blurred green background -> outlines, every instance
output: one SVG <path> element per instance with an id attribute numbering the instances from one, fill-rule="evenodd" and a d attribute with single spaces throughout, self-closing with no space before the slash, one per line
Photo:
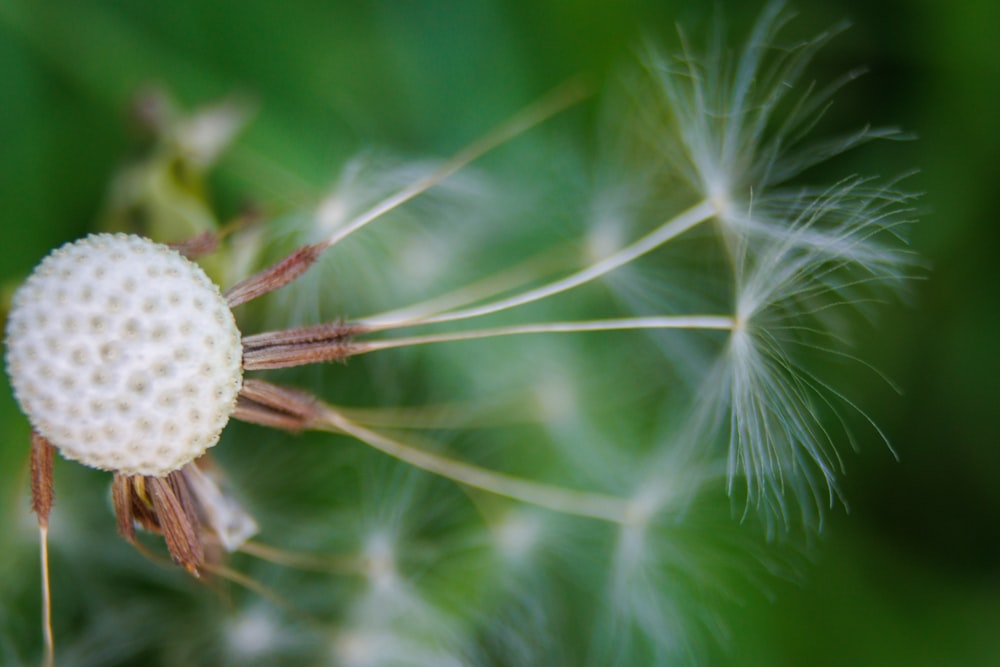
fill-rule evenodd
<path id="1" fill-rule="evenodd" d="M 810 75 L 821 81 L 863 64 L 871 71 L 838 95 L 825 123 L 835 126 L 898 125 L 919 137 L 913 142 L 870 145 L 840 160 L 838 167 L 886 176 L 920 169 L 907 183 L 924 194 L 912 244 L 930 267 L 902 305 L 893 305 L 859 353 L 900 384 L 902 396 L 858 369 L 856 399 L 884 429 L 900 456 L 897 462 L 873 434 L 863 432 L 861 452 L 847 457 L 849 513 L 834 511 L 804 582 L 772 582 L 770 599 L 755 598 L 731 612 L 731 648 L 718 660 L 732 665 L 1000 665 L 1000 332 L 1000 244 L 998 168 L 1000 158 L 1000 4 L 994 0 L 846 2 L 813 1 L 791 5 L 798 13 L 792 32 L 805 36 L 848 18 L 853 26 L 819 54 Z M 149 83 L 164 85 L 188 108 L 240 91 L 256 99 L 259 113 L 212 181 L 222 209 L 233 214 L 249 192 L 280 211 L 320 194 L 346 158 L 372 145 L 411 155 L 445 156 L 566 78 L 581 72 L 602 80 L 629 60 L 639 39 L 649 35 L 675 45 L 675 22 L 693 36 L 704 33 L 713 12 L 696 2 L 473 0 L 341 2 L 100 2 L 0 0 L 0 286 L 11 289 L 51 247 L 89 231 L 104 205 L 108 179 L 134 146 L 125 114 L 134 93 Z M 23 478 L 29 433 L 5 386 L 0 387 L 0 468 L 6 533 L 25 510 Z M 733 34 L 744 35 L 760 8 L 759 3 L 718 2 Z M 20 612 L 1 599 L 3 616 Z"/>

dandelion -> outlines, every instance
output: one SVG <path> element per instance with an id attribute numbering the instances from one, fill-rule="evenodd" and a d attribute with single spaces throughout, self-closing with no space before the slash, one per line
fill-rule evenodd
<path id="1" fill-rule="evenodd" d="M 465 664 L 509 634 L 528 657 L 538 638 L 509 620 L 520 613 L 538 619 L 548 612 L 517 579 L 546 580 L 545 559 L 605 559 L 587 583 L 610 601 L 608 613 L 561 610 L 595 629 L 595 656 L 659 660 L 696 653 L 693 625 L 717 626 L 711 609 L 691 609 L 692 590 L 716 590 L 703 569 L 739 569 L 740 556 L 764 560 L 725 541 L 701 551 L 696 508 L 724 485 L 731 496 L 741 490 L 768 527 L 818 526 L 824 508 L 838 498 L 839 444 L 824 415 L 855 404 L 809 367 L 802 350 L 842 354 L 840 306 L 867 308 L 869 293 L 900 287 L 908 260 L 899 243 L 911 197 L 895 185 L 851 177 L 824 188 L 800 182 L 808 167 L 870 139 L 897 136 L 895 130 L 864 130 L 832 141 L 810 142 L 809 133 L 839 82 L 818 92 L 797 82 L 810 57 L 831 35 L 775 49 L 785 18 L 778 3 L 767 7 L 738 57 L 719 49 L 698 56 L 685 40 L 678 57 L 649 52 L 635 96 L 639 145 L 616 145 L 610 163 L 629 165 L 620 183 L 595 195 L 577 253 L 556 243 L 506 269 L 434 291 L 452 278 L 426 258 L 459 256 L 452 238 L 422 244 L 415 214 L 399 268 L 405 301 L 365 315 L 250 333 L 239 307 L 295 284 L 327 289 L 313 269 L 414 200 L 442 183 L 474 201 L 482 190 L 453 176 L 476 159 L 592 93 L 576 81 L 553 93 L 448 160 L 390 167 L 373 179 L 364 159 L 350 164 L 333 191 L 284 228 L 302 234 L 288 255 L 222 291 L 193 260 L 221 245 L 221 233 L 167 246 L 138 236 L 99 234 L 68 244 L 45 259 L 17 293 L 7 327 L 7 367 L 17 400 L 32 425 L 32 499 L 42 538 L 47 659 L 53 660 L 46 539 L 53 498 L 52 453 L 113 473 L 112 496 L 120 534 L 144 551 L 135 527 L 162 535 L 171 558 L 195 577 L 218 575 L 267 594 L 267 588 L 223 564 L 231 551 L 360 580 L 337 610 L 338 627 L 324 629 L 330 658 L 343 664 Z M 480 574 L 473 594 L 459 600 L 429 593 L 434 567 L 415 573 L 406 565 L 413 511 L 429 502 L 385 482 L 378 494 L 393 511 L 358 523 L 348 555 L 317 559 L 256 544 L 257 521 L 228 495 L 208 456 L 230 418 L 290 433 L 313 431 L 349 437 L 414 469 L 458 482 L 466 493 L 461 515 L 481 533 L 464 544 Z M 530 410 L 497 401 L 511 417 L 453 420 L 446 406 L 384 412 L 338 405 L 262 373 L 415 349 L 432 362 L 489 344 L 493 353 L 473 356 L 466 391 L 498 389 L 510 375 L 527 372 Z M 702 300 L 686 285 L 662 285 L 673 249 L 694 247 L 718 258 L 708 279 L 720 292 Z M 278 620 L 257 612 L 232 620 L 225 635 L 255 660 L 277 647 Z M 208 164 L 237 128 L 232 116 L 210 114 L 183 135 L 208 146 L 197 164 Z M 443 432 L 493 425 L 492 451 L 449 451 Z M 678 356 L 700 387 L 691 398 L 659 368 L 662 354 Z M 666 333 L 695 336 L 715 358 L 667 343 Z M 600 354 L 570 351 L 572 337 L 593 341 Z M 451 553 L 447 563 L 458 572 L 462 559 Z M 493 635 L 489 618 L 501 618 Z"/>

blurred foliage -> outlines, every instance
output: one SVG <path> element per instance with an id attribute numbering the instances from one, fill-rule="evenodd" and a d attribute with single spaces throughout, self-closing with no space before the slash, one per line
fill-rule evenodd
<path id="1" fill-rule="evenodd" d="M 919 137 L 911 143 L 871 146 L 839 159 L 853 170 L 889 175 L 919 169 L 908 183 L 925 194 L 913 244 L 930 265 L 906 306 L 895 307 L 859 353 L 900 385 L 902 396 L 855 368 L 857 399 L 885 431 L 899 455 L 897 462 L 872 433 L 865 433 L 859 455 L 847 457 L 849 514 L 835 512 L 803 582 L 772 584 L 771 595 L 733 605 L 731 643 L 714 656 L 719 665 L 990 665 L 1000 654 L 1000 436 L 1000 295 L 996 265 L 1000 228 L 993 220 L 1000 205 L 994 169 L 1000 158 L 1000 5 L 996 0 L 852 2 L 820 0 L 799 6 L 796 29 L 808 34 L 848 17 L 854 25 L 820 53 L 812 73 L 821 81 L 863 63 L 871 72 L 844 90 L 823 122 L 838 127 L 897 124 Z M 675 22 L 698 35 L 712 18 L 701 3 L 494 0 L 413 2 L 197 2 L 143 3 L 124 0 L 93 2 L 0 0 L 0 212 L 0 281 L 5 297 L 48 249 L 87 232 L 108 212 L 108 179 L 141 145 L 129 126 L 127 111 L 136 94 L 151 84 L 165 86 L 186 109 L 238 93 L 256 99 L 257 115 L 211 177 L 208 188 L 223 219 L 262 202 L 277 217 L 323 192 L 347 158 L 372 146 L 416 156 L 446 156 L 559 82 L 581 72 L 600 80 L 615 74 L 644 35 L 673 42 Z M 0 520 L 0 625 L 36 632 L 38 584 L 34 575 L 25 487 L 28 428 L 4 384 L 0 391 Z M 264 477 L 255 493 L 270 500 L 253 508 L 267 521 L 306 523 L 321 512 L 322 498 L 283 499 Z M 90 514 L 95 525 L 77 526 L 81 549 L 99 550 L 114 535 L 111 514 L 100 506 Z M 72 504 L 77 490 L 102 486 L 95 472 L 59 465 L 59 503 Z M 248 445 L 249 470 L 262 471 L 289 454 L 271 439 Z M 719 11 L 739 35 L 758 10 L 755 3 L 722 2 Z M 145 593 L 127 571 L 118 572 L 121 597 L 160 594 L 169 608 L 175 579 Z M 87 580 L 64 554 L 52 563 L 56 586 Z M 330 464 L 310 466 L 309 442 L 303 441 L 303 488 L 321 482 Z M 69 619 L 82 610 L 63 594 L 57 612 Z M 586 109 L 570 114 L 570 123 L 591 112 Z M 131 569 L 151 567 L 136 556 Z"/>

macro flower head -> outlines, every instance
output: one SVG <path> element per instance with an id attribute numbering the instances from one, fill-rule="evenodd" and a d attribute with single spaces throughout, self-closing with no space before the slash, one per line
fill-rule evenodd
<path id="1" fill-rule="evenodd" d="M 732 597 L 733 580 L 751 580 L 777 562 L 750 532 L 813 531 L 837 499 L 850 412 L 865 413 L 816 363 L 817 357 L 845 359 L 857 312 L 873 316 L 881 298 L 900 289 L 911 261 L 903 245 L 913 198 L 897 182 L 852 175 L 822 186 L 809 181 L 811 167 L 872 139 L 897 137 L 898 131 L 866 129 L 824 141 L 811 136 L 831 97 L 855 72 L 825 87 L 801 82 L 810 58 L 834 33 L 781 46 L 787 15 L 779 2 L 767 5 L 742 49 L 731 53 L 718 39 L 702 52 L 682 34 L 676 55 L 650 47 L 628 82 L 627 105 L 611 99 L 610 124 L 592 165 L 577 150 L 555 159 L 544 142 L 527 164 L 577 171 L 554 182 L 523 170 L 523 193 L 592 180 L 594 188 L 501 205 L 514 178 L 471 165 L 596 94 L 593 84 L 571 79 L 446 159 L 384 160 L 367 151 L 344 165 L 326 192 L 314 192 L 272 217 L 265 207 L 221 227 L 206 210 L 179 235 L 168 206 L 142 226 L 72 242 L 43 261 L 16 295 L 7 330 L 7 368 L 20 406 L 31 422 L 32 497 L 45 551 L 54 491 L 53 452 L 112 473 L 112 502 L 120 534 L 147 556 L 164 553 L 195 577 L 233 582 L 278 603 L 274 613 L 258 600 L 217 623 L 231 660 L 264 661 L 294 650 L 285 627 L 305 609 L 310 620 L 294 631 L 315 640 L 301 655 L 345 665 L 667 663 L 696 657 L 705 638 L 724 634 L 715 603 Z M 199 170 L 210 166 L 246 119 L 245 109 L 229 103 L 197 116 L 203 124 L 176 122 Z M 248 509 L 234 499 L 210 450 L 257 452 L 257 466 L 242 468 Z M 272 507 L 283 507 L 276 472 L 264 459 L 293 461 L 284 496 L 307 496 L 308 530 Z M 114 188 L 132 209 L 159 198 L 127 179 Z M 559 646 L 552 634 L 564 628 L 590 637 L 578 647 Z M 45 569 L 45 638 L 50 661 L 54 648 Z M 177 157 L 153 158 L 152 174 Z"/>

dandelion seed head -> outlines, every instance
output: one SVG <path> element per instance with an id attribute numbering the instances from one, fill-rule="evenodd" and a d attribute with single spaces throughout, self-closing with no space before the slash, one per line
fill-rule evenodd
<path id="1" fill-rule="evenodd" d="M 162 476 L 189 463 L 217 443 L 233 409 L 242 383 L 241 335 L 221 293 L 199 267 L 167 247 L 135 236 L 99 234 L 65 245 L 45 258 L 15 295 L 7 330 L 7 368 L 18 402 L 35 430 L 57 447 L 65 457 L 96 468 L 134 474 Z M 181 417 L 194 411 L 201 417 L 197 421 Z M 175 407 L 168 411 L 161 408 L 166 403 Z"/>

